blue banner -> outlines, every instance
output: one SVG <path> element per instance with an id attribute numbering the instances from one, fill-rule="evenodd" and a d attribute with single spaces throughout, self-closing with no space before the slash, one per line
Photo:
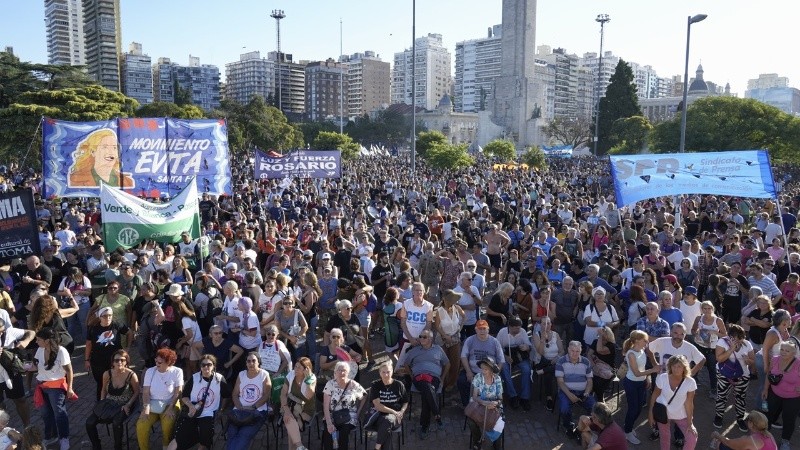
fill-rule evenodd
<path id="1" fill-rule="evenodd" d="M 610 156 L 611 172 L 614 180 L 617 207 L 630 205 L 642 200 L 664 196 L 687 194 L 705 194 L 757 198 L 775 198 L 777 193 L 772 174 L 768 153 L 764 150 L 745 150 L 739 151 L 667 154 L 624 155 Z"/>
<path id="2" fill-rule="evenodd" d="M 260 150 L 256 149 L 255 166 L 255 179 L 276 179 L 297 177 L 302 178 L 341 178 L 341 152 L 337 150 L 330 151 L 294 150 L 282 156 L 277 156 L 265 153 Z"/>
<path id="3" fill-rule="evenodd" d="M 569 145 L 564 145 L 560 146 L 542 146 L 541 148 L 545 156 L 553 157 L 568 158 L 572 158 L 573 154 L 573 147 Z"/>
<path id="4" fill-rule="evenodd" d="M 232 193 L 227 133 L 225 120 L 189 120 L 154 118 L 126 118 L 97 122 L 68 122 L 45 118 L 43 128 L 43 165 L 46 197 L 99 197 L 101 181 L 120 188 L 134 195 L 154 198 L 174 195 L 181 191 L 189 180 L 196 176 L 199 191 L 219 195 Z"/>

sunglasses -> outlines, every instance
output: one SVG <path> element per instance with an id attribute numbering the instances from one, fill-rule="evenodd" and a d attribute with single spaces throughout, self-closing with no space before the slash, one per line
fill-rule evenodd
<path id="1" fill-rule="evenodd" d="M 205 363 L 203 363 L 202 362 L 201 367 L 212 367 L 213 365 L 213 363 L 209 362 Z"/>
<path id="2" fill-rule="evenodd" d="M 114 358 L 113 361 L 116 362 L 125 362 L 128 360 L 125 358 Z"/>

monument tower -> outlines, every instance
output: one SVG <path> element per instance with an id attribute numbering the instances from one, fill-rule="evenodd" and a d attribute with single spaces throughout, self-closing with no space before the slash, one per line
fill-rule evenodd
<path id="1" fill-rule="evenodd" d="M 502 48 L 501 75 L 495 79 L 492 107 L 492 122 L 502 128 L 504 137 L 513 141 L 518 149 L 535 144 L 537 135 L 536 119 L 538 115 L 536 103 L 537 89 L 534 78 L 536 0 L 502 0 Z"/>

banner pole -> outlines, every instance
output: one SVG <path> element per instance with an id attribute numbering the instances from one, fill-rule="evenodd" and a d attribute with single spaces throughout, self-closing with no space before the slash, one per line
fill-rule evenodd
<path id="1" fill-rule="evenodd" d="M 784 225 L 782 217 L 782 208 L 780 200 L 780 193 L 776 190 L 775 200 L 776 204 L 777 213 L 782 232 L 782 236 L 781 237 L 784 250 L 784 256 L 780 259 L 786 259 L 787 265 L 789 262 L 788 254 L 789 256 L 788 237 Z M 767 244 L 765 241 L 765 247 Z"/>
<path id="2" fill-rule="evenodd" d="M 25 155 L 19 167 L 20 170 L 24 168 L 29 154 L 33 144 L 42 126 L 43 121 L 45 116 L 41 116 L 36 129 L 29 144 Z M 44 156 L 44 141 L 42 138 L 42 163 Z"/>

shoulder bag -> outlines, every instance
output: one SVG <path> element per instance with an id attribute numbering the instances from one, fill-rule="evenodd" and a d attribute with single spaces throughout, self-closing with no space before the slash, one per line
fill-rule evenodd
<path id="1" fill-rule="evenodd" d="M 465 415 L 472 420 L 485 431 L 493 430 L 497 422 L 500 418 L 500 411 L 498 408 L 490 409 L 476 401 L 471 401 L 465 409 Z"/>
<path id="2" fill-rule="evenodd" d="M 203 394 L 198 403 L 194 403 L 200 407 L 196 408 L 194 415 L 190 414 L 189 408 L 181 408 L 181 416 L 184 418 L 194 418 L 199 417 L 202 413 L 205 407 L 205 403 L 211 389 L 211 384 L 215 379 L 217 375 L 215 371 L 212 376 L 207 385 L 207 387 Z M 202 381 L 202 374 L 199 379 Z"/>
<path id="3" fill-rule="evenodd" d="M 668 423 L 669 419 L 668 418 L 667 407 L 673 400 L 677 394 L 686 378 L 683 378 L 679 384 L 667 404 L 665 405 L 656 401 L 653 406 L 652 411 L 654 419 L 656 422 L 664 424 Z"/>
<path id="4" fill-rule="evenodd" d="M 768 374 L 768 380 L 771 385 L 778 385 L 781 381 L 784 375 L 791 367 L 795 361 L 796 358 L 793 358 L 793 359 L 786 367 L 783 371 L 783 373 L 773 374 L 772 373 Z"/>
<path id="5" fill-rule="evenodd" d="M 336 411 L 331 411 L 331 416 L 335 426 L 340 427 L 350 423 L 351 419 L 349 408 L 345 408 L 334 410 Z M 342 392 L 337 403 L 341 402 L 351 383 L 349 380 L 347 384 Z"/>
<path id="6" fill-rule="evenodd" d="M 733 381 L 737 380 L 743 376 L 744 371 L 742 365 L 736 356 L 736 353 L 729 339 L 725 338 L 733 354 L 734 360 L 726 359 L 725 361 L 719 362 L 717 368 L 719 373 L 726 378 Z"/>

